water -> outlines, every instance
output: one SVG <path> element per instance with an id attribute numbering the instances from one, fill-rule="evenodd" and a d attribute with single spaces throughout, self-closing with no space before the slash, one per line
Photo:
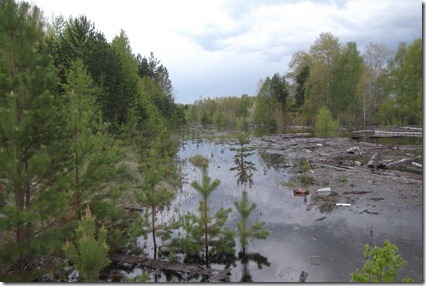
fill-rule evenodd
<path id="1" fill-rule="evenodd" d="M 381 215 L 359 214 L 362 210 L 357 208 L 356 204 L 351 207 L 338 207 L 327 213 L 322 213 L 316 208 L 306 210 L 310 199 L 293 196 L 292 189 L 286 185 L 291 176 L 286 158 L 256 151 L 249 159 L 257 168 L 253 175 L 253 184 L 251 188 L 247 188 L 249 201 L 258 205 L 249 218 L 251 223 L 257 220 L 264 221 L 270 233 L 266 240 L 255 240 L 250 242 L 247 248 L 248 253 L 256 253 L 255 259 L 244 263 L 237 259 L 231 270 L 230 283 L 249 279 L 255 282 L 297 282 L 302 271 L 309 272 L 307 282 L 349 282 L 351 273 L 364 264 L 363 250 L 365 244 L 382 246 L 384 240 L 388 239 L 399 247 L 401 256 L 409 263 L 407 268 L 401 272 L 402 276 L 407 275 L 417 279 L 423 272 L 423 227 L 422 207 L 403 208 L 380 201 L 374 202 L 375 208 Z M 234 165 L 233 157 L 236 152 L 230 151 L 230 147 L 239 147 L 228 144 L 204 140 L 183 142 L 178 154 L 184 179 L 181 189 L 169 208 L 161 213 L 160 222 L 179 218 L 189 211 L 196 212 L 201 196 L 189 185 L 193 180 L 201 181 L 201 172 L 189 163 L 188 159 L 198 153 L 210 159 L 209 176 L 213 179 L 220 179 L 221 185 L 210 195 L 210 206 L 212 214 L 220 208 L 233 208 L 226 225 L 236 230 L 239 215 L 234 206 L 234 202 L 240 200 L 242 187 L 237 185 L 236 171 L 229 171 Z M 169 281 L 172 279 L 163 275 L 159 281 Z M 213 268 L 224 269 L 224 265 L 212 265 Z M 325 215 L 326 219 L 316 221 Z M 237 241 L 237 253 L 239 248 Z"/>

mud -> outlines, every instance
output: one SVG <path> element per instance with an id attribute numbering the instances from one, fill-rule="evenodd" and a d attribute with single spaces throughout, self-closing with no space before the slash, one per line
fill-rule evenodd
<path id="1" fill-rule="evenodd" d="M 247 187 L 248 199 L 257 206 L 250 218 L 250 222 L 265 221 L 265 228 L 271 231 L 266 240 L 251 240 L 246 250 L 250 255 L 242 258 L 237 255 L 240 251 L 237 240 L 236 256 L 225 264 L 212 265 L 217 269 L 229 269 L 228 282 L 298 282 L 302 273 L 307 282 L 349 282 L 351 273 L 364 264 L 363 250 L 365 244 L 382 246 L 386 238 L 399 247 L 401 256 L 408 261 L 408 267 L 402 270 L 400 277 L 407 276 L 417 279 L 423 272 L 423 211 L 422 170 L 409 164 L 393 169 L 371 169 L 366 166 L 373 153 L 380 151 L 383 163 L 422 155 L 422 145 L 384 145 L 361 142 L 348 138 L 306 138 L 304 134 L 283 134 L 251 138 L 248 145 L 257 149 L 248 159 L 257 167 L 253 174 L 253 186 Z M 200 172 L 188 161 L 193 156 L 199 154 L 209 158 L 209 176 L 222 182 L 210 197 L 211 211 L 216 211 L 221 207 L 233 209 L 228 218 L 227 226 L 236 230 L 239 218 L 233 203 L 240 200 L 243 187 L 237 181 L 237 173 L 233 170 L 234 164 L 232 147 L 237 147 L 237 140 L 227 135 L 221 138 L 183 140 L 178 155 L 178 164 L 182 174 L 182 185 L 168 209 L 161 213 L 159 222 L 166 222 L 181 217 L 186 213 L 197 211 L 199 195 L 189 184 L 201 178 Z M 200 282 L 203 278 L 191 278 L 175 273 L 174 279 L 161 272 L 157 281 L 187 281 Z M 294 196 L 293 188 L 309 189 L 309 194 L 305 196 Z M 141 238 L 137 242 L 152 252 L 152 241 Z M 131 277 L 147 270 L 132 269 Z M 330 188 L 330 192 L 317 192 L 318 188 Z M 300 167 L 307 160 L 307 168 Z M 353 152 L 347 152 L 351 147 Z"/>
<path id="2" fill-rule="evenodd" d="M 280 156 L 287 159 L 287 164 L 291 166 L 290 171 L 296 176 L 299 172 L 298 163 L 302 158 L 306 158 L 310 166 L 309 176 L 313 178 L 313 184 L 308 186 L 308 190 L 315 195 L 315 191 L 321 188 L 330 187 L 334 194 L 331 204 L 339 200 L 348 201 L 356 200 L 358 206 L 366 207 L 371 202 L 379 199 L 391 204 L 397 204 L 404 207 L 417 206 L 422 206 L 423 195 L 422 188 L 423 178 L 422 169 L 409 164 L 393 169 L 373 169 L 366 166 L 368 161 L 375 152 L 380 152 L 382 162 L 390 162 L 422 155 L 422 145 L 384 145 L 361 142 L 348 138 L 293 138 L 286 135 L 272 135 L 259 138 L 253 138 L 250 143 L 251 146 L 256 147 L 259 151 Z M 358 150 L 354 153 L 346 152 L 352 148 Z M 325 203 L 317 202 L 314 198 L 314 204 L 322 205 Z"/>

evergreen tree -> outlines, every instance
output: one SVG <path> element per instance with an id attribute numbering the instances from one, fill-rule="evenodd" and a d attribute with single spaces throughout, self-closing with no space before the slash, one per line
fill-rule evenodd
<path id="1" fill-rule="evenodd" d="M 223 254 L 234 254 L 235 239 L 235 232 L 228 228 L 224 227 L 226 221 L 231 209 L 226 209 L 220 208 L 213 217 L 210 213 L 209 200 L 210 195 L 220 184 L 219 179 L 212 180 L 208 175 L 208 159 L 199 155 L 190 158 L 191 163 L 202 170 L 202 182 L 193 181 L 191 185 L 202 197 L 199 203 L 199 214 L 198 218 L 195 214 L 188 214 L 184 216 L 183 228 L 186 232 L 186 236 L 175 240 L 175 244 L 177 244 L 183 252 L 193 255 L 195 255 L 202 251 L 202 247 L 204 248 L 205 260 L 207 267 L 209 267 L 210 261 L 210 257 L 215 254 L 219 256 Z"/>
<path id="2" fill-rule="evenodd" d="M 164 179 L 161 173 L 163 172 L 164 168 L 157 163 L 154 163 L 152 159 L 150 164 L 143 169 L 145 169 L 143 182 L 140 190 L 136 192 L 136 197 L 138 201 L 142 206 L 147 208 L 148 210 L 145 214 L 150 217 L 148 218 L 154 246 L 154 259 L 157 259 L 157 243 L 156 238 L 159 232 L 163 239 L 170 237 L 169 227 L 165 225 L 157 225 L 157 213 L 159 209 L 172 200 L 174 196 L 173 192 L 169 191 L 166 187 L 162 187 L 161 183 Z"/>
<path id="3" fill-rule="evenodd" d="M 17 3 L 11 0 L 4 0 L 0 6 L 0 161 L 0 189 L 5 190 L 0 209 L 1 214 L 0 227 L 6 238 L 0 245 L 2 256 L 0 268 L 6 271 L 16 269 L 22 271 L 20 279 L 28 281 L 36 278 L 25 276 L 34 269 L 33 260 L 51 253 L 59 244 L 58 238 L 62 235 L 60 228 L 66 228 L 68 220 L 65 215 L 68 196 L 67 174 L 70 168 L 71 156 L 67 138 L 65 117 L 57 108 L 53 93 L 57 85 L 57 75 L 44 44 L 43 25 L 42 17 L 39 9 L 25 2 Z"/>
<path id="4" fill-rule="evenodd" d="M 87 206 L 85 216 L 79 221 L 79 226 L 76 230 L 76 246 L 68 241 L 68 240 L 63 248 L 66 255 L 73 263 L 79 272 L 80 278 L 82 282 L 98 282 L 100 271 L 111 263 L 107 257 L 109 248 L 106 242 L 106 237 L 107 231 L 103 225 L 97 232 L 96 229 L 96 217 L 92 215 L 88 204 Z"/>
<path id="5" fill-rule="evenodd" d="M 303 106 L 305 101 L 306 85 L 305 85 L 307 80 L 309 76 L 309 66 L 305 66 L 298 74 L 296 78 L 297 85 L 296 90 L 295 96 L 296 102 L 296 107 L 300 110 Z"/>
<path id="6" fill-rule="evenodd" d="M 247 191 L 244 189 L 242 192 L 242 199 L 238 202 L 233 202 L 238 211 L 242 219 L 238 223 L 238 233 L 241 246 L 244 253 L 246 252 L 246 248 L 248 244 L 248 238 L 262 239 L 266 239 L 270 232 L 264 229 L 265 222 L 256 221 L 255 223 L 250 226 L 248 220 L 249 216 L 256 207 L 256 204 L 254 203 L 250 205 L 247 195 Z"/>

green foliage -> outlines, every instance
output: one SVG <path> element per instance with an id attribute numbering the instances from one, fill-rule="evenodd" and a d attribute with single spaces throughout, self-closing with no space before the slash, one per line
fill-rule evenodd
<path id="1" fill-rule="evenodd" d="M 144 170 L 144 177 L 141 188 L 135 193 L 138 203 L 147 209 L 145 213 L 152 235 L 154 246 L 154 259 L 157 259 L 157 247 L 156 236 L 159 232 L 163 238 L 167 237 L 170 231 L 169 227 L 165 225 L 157 225 L 157 215 L 158 209 L 171 201 L 174 197 L 174 193 L 170 191 L 165 187 L 161 187 L 160 185 L 163 180 L 162 172 L 162 168 L 159 164 L 153 165 L 152 164 Z"/>
<path id="2" fill-rule="evenodd" d="M 360 81 L 363 70 L 363 61 L 355 42 L 349 42 L 342 50 L 336 65 L 333 69 L 333 77 L 330 96 L 331 100 L 330 109 L 333 115 L 339 115 L 340 122 L 345 123 L 348 125 L 356 125 L 356 117 L 355 115 L 359 113 L 358 110 L 357 100 L 359 91 L 358 90 L 358 84 Z"/>
<path id="3" fill-rule="evenodd" d="M 315 132 L 317 136 L 324 137 L 328 137 L 336 135 L 338 132 L 339 127 L 339 123 L 337 120 L 333 120 L 332 116 L 329 110 L 325 107 L 321 108 L 317 115 L 317 116 L 315 124 Z"/>
<path id="4" fill-rule="evenodd" d="M 86 213 L 82 218 L 76 231 L 76 245 L 72 244 L 67 240 L 67 241 L 63 249 L 66 255 L 73 263 L 78 270 L 82 281 L 85 282 L 98 282 L 99 272 L 111 263 L 107 257 L 109 248 L 106 242 L 106 236 L 107 232 L 103 226 L 96 233 L 96 217 L 91 215 L 91 212 L 89 206 L 87 206 Z"/>
<path id="5" fill-rule="evenodd" d="M 33 261 L 51 253 L 60 245 L 58 238 L 61 234 L 54 231 L 63 218 L 67 203 L 68 195 L 66 191 L 68 187 L 67 176 L 70 165 L 70 150 L 65 131 L 66 122 L 65 117 L 57 107 L 54 93 L 57 83 L 57 78 L 51 57 L 47 54 L 43 32 L 43 19 L 40 10 L 24 2 L 18 3 L 3 0 L 0 9 L 0 176 L 0 188 L 3 198 L 0 207 L 0 231 L 5 239 L 0 242 L 1 261 L 0 268 L 10 272 L 21 271 L 25 275 L 33 271 Z M 36 271 L 40 273 L 45 269 L 41 268 Z M 61 221 L 66 226 L 69 221 Z"/>
<path id="6" fill-rule="evenodd" d="M 174 240 L 174 244 L 182 251 L 190 255 L 197 255 L 204 249 L 206 265 L 209 266 L 211 255 L 233 254 L 235 250 L 235 232 L 228 228 L 224 227 L 231 209 L 225 209 L 221 208 L 212 216 L 210 212 L 208 199 L 211 193 L 216 190 L 220 183 L 218 179 L 212 181 L 208 174 L 208 167 L 205 163 L 207 159 L 199 156 L 197 160 L 203 162 L 199 165 L 202 169 L 202 182 L 192 181 L 191 186 L 201 194 L 202 198 L 199 203 L 199 209 L 198 207 L 199 216 L 189 213 L 184 216 L 183 220 L 182 227 L 186 233 L 179 238 Z"/>
<path id="7" fill-rule="evenodd" d="M 344 174 L 340 174 L 339 177 L 339 182 L 345 183 L 346 181 L 347 183 L 347 176 Z"/>
<path id="8" fill-rule="evenodd" d="M 267 77 L 261 86 L 258 92 L 256 97 L 255 106 L 253 114 L 253 119 L 255 124 L 261 125 L 272 126 L 276 126 L 277 122 L 273 115 L 275 111 L 275 104 L 274 95 L 272 87 L 271 88 L 272 83 L 271 78 Z"/>
<path id="9" fill-rule="evenodd" d="M 304 104 L 305 100 L 306 86 L 306 82 L 309 76 L 309 72 L 310 70 L 309 66 L 305 66 L 299 73 L 296 78 L 296 80 L 297 84 L 295 97 L 296 101 L 296 108 L 301 109 Z"/>
<path id="10" fill-rule="evenodd" d="M 407 124 L 422 124 L 423 88 L 423 67 L 422 62 L 423 58 L 422 41 L 421 39 L 416 39 L 408 46 L 400 66 L 399 66 L 391 72 L 395 75 L 394 82 L 398 105 L 401 111 L 403 122 Z"/>
<path id="11" fill-rule="evenodd" d="M 240 215 L 242 219 L 238 223 L 238 232 L 240 243 L 243 248 L 247 247 L 249 238 L 261 239 L 265 239 L 269 235 L 269 231 L 264 229 L 265 222 L 263 220 L 262 222 L 256 221 L 251 227 L 248 223 L 248 219 L 253 210 L 256 208 L 256 204 L 254 203 L 250 205 L 248 201 L 247 192 L 244 188 L 242 193 L 242 197 L 241 201 L 233 202 Z"/>
<path id="12" fill-rule="evenodd" d="M 308 175 L 307 173 L 310 169 L 311 167 L 306 158 L 305 157 L 301 159 L 298 165 L 299 169 L 302 171 L 302 175 L 300 175 L 300 182 L 301 182 L 303 186 L 307 186 L 313 184 L 314 177 Z"/>
<path id="13" fill-rule="evenodd" d="M 195 166 L 202 169 L 208 167 L 209 161 L 207 158 L 202 156 L 203 155 L 197 154 L 189 159 L 190 162 Z"/>
<path id="14" fill-rule="evenodd" d="M 400 269 L 408 264 L 398 253 L 398 247 L 390 242 L 389 240 L 385 240 L 382 248 L 377 247 L 371 248 L 369 245 L 365 245 L 364 250 L 364 255 L 367 260 L 361 270 L 357 269 L 354 273 L 351 273 L 351 282 L 371 282 L 388 283 L 397 282 L 397 274 Z M 404 278 L 404 282 L 413 281 L 409 278 Z"/>

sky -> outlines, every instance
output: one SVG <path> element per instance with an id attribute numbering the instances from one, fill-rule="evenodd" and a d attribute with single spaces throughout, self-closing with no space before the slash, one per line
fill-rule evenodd
<path id="1" fill-rule="evenodd" d="M 295 52 L 308 50 L 322 32 L 329 32 L 339 39 L 342 45 L 354 40 L 361 53 L 367 43 L 381 44 L 395 50 L 399 42 L 411 43 L 414 39 L 422 37 L 422 1 L 418 0 L 233 0 L 122 0 L 118 1 L 94 0 L 29 0 L 34 4 L 41 8 L 48 19 L 60 15 L 64 17 L 86 15 L 94 24 L 96 29 L 104 34 L 109 42 L 123 29 L 129 38 L 133 53 L 149 57 L 151 50 L 168 70 L 174 89 L 175 102 L 186 104 L 201 98 L 227 96 L 256 95 L 258 81 L 278 72 L 283 76 L 288 70 L 288 64 Z"/>

